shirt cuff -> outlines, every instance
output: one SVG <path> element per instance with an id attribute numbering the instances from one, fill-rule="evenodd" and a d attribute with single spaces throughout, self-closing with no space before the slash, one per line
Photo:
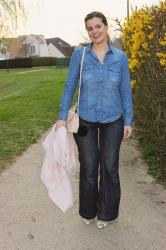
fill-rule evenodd
<path id="1" fill-rule="evenodd" d="M 61 111 L 58 116 L 58 120 L 65 120 L 66 122 L 68 114 L 68 112 L 66 115 L 66 112 Z"/>
<path id="2" fill-rule="evenodd" d="M 125 118 L 124 121 L 124 126 L 132 126 L 132 119 L 130 118 Z"/>

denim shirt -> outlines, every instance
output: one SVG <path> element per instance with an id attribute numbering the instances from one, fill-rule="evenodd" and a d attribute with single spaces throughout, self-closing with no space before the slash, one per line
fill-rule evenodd
<path id="1" fill-rule="evenodd" d="M 94 122 L 106 123 L 114 121 L 118 119 L 122 114 L 124 118 L 124 125 L 131 125 L 132 123 L 133 112 L 132 97 L 132 93 L 130 81 L 130 77 L 128 65 L 128 60 L 126 55 L 122 51 L 115 48 L 109 44 L 109 48 L 102 63 L 101 64 L 97 57 L 93 52 L 91 44 L 86 47 L 84 61 L 83 63 L 82 78 L 80 94 L 79 109 L 78 111 L 81 118 L 87 121 Z M 69 70 L 66 83 L 64 89 L 64 93 L 61 99 L 60 112 L 58 118 L 61 120 L 66 120 L 67 118 L 68 111 L 71 105 L 72 101 L 79 79 L 81 59 L 83 51 L 83 48 L 77 48 L 73 53 L 70 62 Z"/>

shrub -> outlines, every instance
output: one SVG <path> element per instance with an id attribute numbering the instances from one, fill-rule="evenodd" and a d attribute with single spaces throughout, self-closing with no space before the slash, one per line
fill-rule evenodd
<path id="1" fill-rule="evenodd" d="M 70 57 L 65 57 L 67 58 L 57 58 L 56 61 L 56 66 L 61 67 L 65 67 L 69 66 L 70 61 Z"/>
<path id="2" fill-rule="evenodd" d="M 16 68 L 27 68 L 32 67 L 32 58 L 18 58 L 16 59 L 1 60 L 0 63 L 0 67 L 1 69 Z"/>
<path id="3" fill-rule="evenodd" d="M 123 40 L 123 47 L 129 58 L 129 64 L 133 86 L 134 97 L 135 117 L 136 130 L 139 134 L 143 146 L 151 144 L 155 150 L 147 161 L 152 162 L 156 156 L 159 161 L 160 168 L 156 169 L 156 164 L 154 172 L 158 174 L 159 170 L 160 170 L 162 180 L 166 180 L 166 108 L 166 55 L 165 51 L 166 39 L 165 25 L 166 21 L 166 1 L 161 1 L 159 6 L 145 7 L 132 13 L 130 18 L 126 22 L 123 27 L 122 42 Z"/>
<path id="4" fill-rule="evenodd" d="M 20 68 L 25 68 L 41 66 L 51 66 L 55 65 L 59 67 L 65 67 L 69 66 L 70 61 L 70 57 L 65 58 L 47 57 L 35 57 L 31 58 L 19 58 L 15 59 L 1 60 L 0 63 L 0 69 Z"/>
<path id="5" fill-rule="evenodd" d="M 32 65 L 33 67 L 42 66 L 49 66 L 56 65 L 56 58 L 54 57 L 35 57 L 33 58 L 32 59 Z"/>

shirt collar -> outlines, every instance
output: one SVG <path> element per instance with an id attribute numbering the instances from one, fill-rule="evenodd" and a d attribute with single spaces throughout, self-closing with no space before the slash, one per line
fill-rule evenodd
<path id="1" fill-rule="evenodd" d="M 107 52 L 108 53 L 113 53 L 113 51 L 110 43 L 108 42 L 107 41 L 109 48 Z M 88 53 L 91 49 L 92 51 L 92 43 L 93 45 L 92 41 L 87 47 L 87 48 Z"/>

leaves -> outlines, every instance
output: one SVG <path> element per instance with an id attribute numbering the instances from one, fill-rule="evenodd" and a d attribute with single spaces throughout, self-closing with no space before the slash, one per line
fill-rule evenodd
<path id="1" fill-rule="evenodd" d="M 129 66 L 131 71 L 132 85 L 134 92 L 134 101 L 135 113 L 136 129 L 144 147 L 149 145 L 153 145 L 155 149 L 155 154 L 161 163 L 160 166 L 161 174 L 162 178 L 166 178 L 166 104 L 166 51 L 165 47 L 166 43 L 166 1 L 162 1 L 158 6 L 144 7 L 138 11 L 133 11 L 130 17 L 123 26 L 123 33 L 122 35 L 123 47 L 129 58 Z M 148 155 L 148 160 L 152 167 L 155 156 Z M 159 173 L 155 166 L 152 173 Z"/>

